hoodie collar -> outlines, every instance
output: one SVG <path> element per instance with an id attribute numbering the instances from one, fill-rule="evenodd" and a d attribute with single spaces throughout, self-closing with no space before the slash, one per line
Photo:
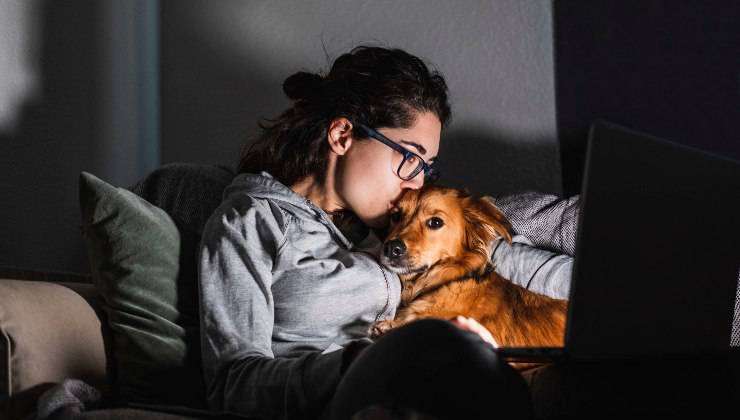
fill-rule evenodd
<path id="1" fill-rule="evenodd" d="M 244 193 L 256 198 L 268 199 L 283 202 L 299 208 L 311 214 L 315 220 L 327 226 L 331 233 L 346 249 L 353 249 L 353 243 L 338 228 L 333 222 L 331 218 L 325 211 L 305 197 L 297 193 L 277 180 L 267 172 L 263 171 L 258 174 L 250 173 L 242 173 L 237 175 L 229 186 L 224 191 L 223 196 L 224 198 L 235 193 Z"/>

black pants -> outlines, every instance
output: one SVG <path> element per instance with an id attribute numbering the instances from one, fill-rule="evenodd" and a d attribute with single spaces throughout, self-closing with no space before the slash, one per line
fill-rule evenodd
<path id="1" fill-rule="evenodd" d="M 450 322 L 438 320 L 420 320 L 391 331 L 363 350 L 350 365 L 339 384 L 325 417 L 334 420 L 349 420 L 359 411 L 371 406 L 380 406 L 394 415 L 382 418 L 476 419 L 511 418 L 532 418 L 532 406 L 528 387 L 520 374 L 498 358 L 489 345 L 472 333 L 461 330 Z M 403 416 L 410 411 L 416 416 Z"/>

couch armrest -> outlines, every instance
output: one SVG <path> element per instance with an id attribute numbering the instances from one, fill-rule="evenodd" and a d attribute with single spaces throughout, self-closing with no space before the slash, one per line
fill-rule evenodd
<path id="1" fill-rule="evenodd" d="M 47 389 L 66 378 L 78 378 L 98 388 L 105 387 L 105 356 L 100 321 L 91 304 L 95 298 L 93 286 L 89 284 L 61 284 L 46 282 L 0 279 L 0 418 L 20 418 L 35 408 L 36 398 Z"/>

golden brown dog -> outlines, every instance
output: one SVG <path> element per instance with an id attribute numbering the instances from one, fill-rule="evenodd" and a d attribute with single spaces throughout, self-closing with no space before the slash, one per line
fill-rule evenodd
<path id="1" fill-rule="evenodd" d="M 395 319 L 375 323 L 370 330 L 370 336 L 378 336 L 390 329 L 420 318 L 452 319 L 458 315 L 474 318 L 489 330 L 498 344 L 503 347 L 530 346 L 563 346 L 567 302 L 531 292 L 501 277 L 493 271 L 491 264 L 491 243 L 499 236 L 511 242 L 510 224 L 501 211 L 495 207 L 491 198 L 473 196 L 465 192 L 450 188 L 431 186 L 419 190 L 406 192 L 391 213 L 391 222 L 381 255 L 383 265 L 400 274 L 402 285 L 402 302 Z"/>

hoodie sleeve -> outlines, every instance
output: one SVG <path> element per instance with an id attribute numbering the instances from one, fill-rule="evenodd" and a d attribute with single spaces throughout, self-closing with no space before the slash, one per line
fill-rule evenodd
<path id="1" fill-rule="evenodd" d="M 285 236 L 285 217 L 280 209 L 269 201 L 241 197 L 237 205 L 218 209 L 209 220 L 204 230 L 200 251 L 199 273 L 201 342 L 204 374 L 209 409 L 241 414 L 260 419 L 306 419 L 316 417 L 330 398 L 339 380 L 343 350 L 325 354 L 310 351 L 293 358 L 275 358 L 272 349 L 272 333 L 274 321 L 274 304 L 272 292 L 272 270 Z"/>
<path id="2" fill-rule="evenodd" d="M 558 299 L 568 299 L 573 265 L 573 258 L 569 256 L 534 247 L 528 239 L 521 235 L 515 235 L 511 244 L 498 238 L 493 245 L 492 262 L 495 270 L 498 274 L 514 283 L 531 291 Z"/>
<path id="3" fill-rule="evenodd" d="M 579 208 L 579 195 L 563 198 L 553 195 L 534 192 L 524 192 L 496 198 L 496 206 L 504 213 L 511 223 L 516 234 L 511 244 L 500 240 L 493 244 L 492 261 L 496 270 L 500 275 L 529 290 L 555 298 L 568 299 L 572 273 Z"/>
<path id="4" fill-rule="evenodd" d="M 576 233 L 579 214 L 579 196 L 575 195 L 568 198 L 562 198 L 555 195 L 532 192 L 527 192 L 498 197 L 495 205 L 504 213 L 511 223 L 516 233 L 525 236 L 537 247 L 573 256 L 575 252 Z"/>

